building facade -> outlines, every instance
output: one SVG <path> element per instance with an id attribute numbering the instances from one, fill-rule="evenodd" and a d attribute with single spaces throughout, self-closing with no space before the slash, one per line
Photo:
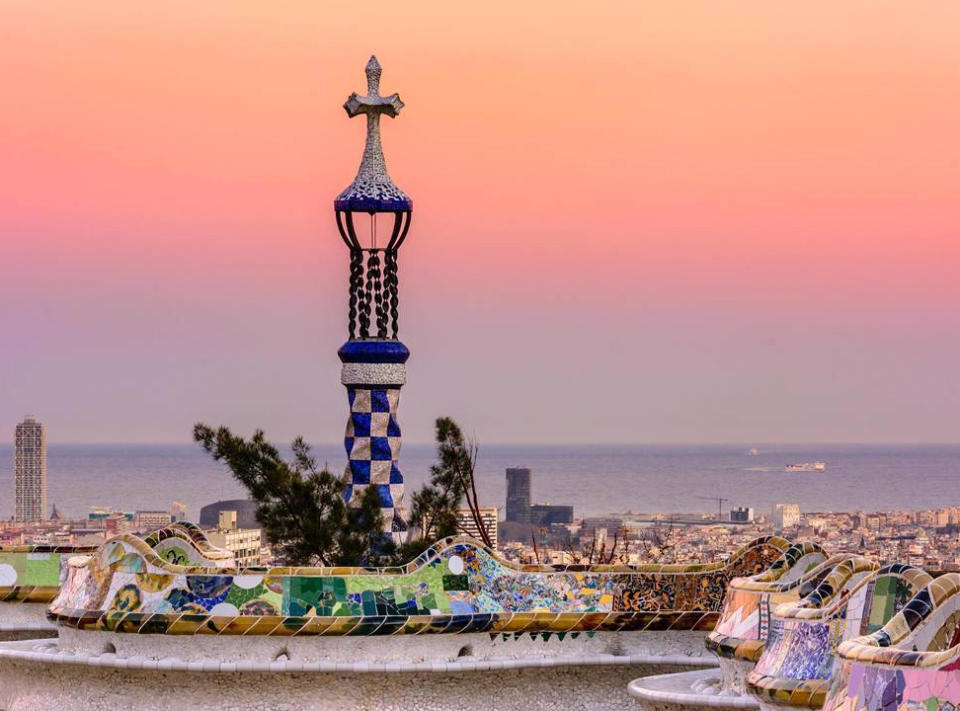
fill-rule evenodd
<path id="1" fill-rule="evenodd" d="M 773 520 L 774 526 L 777 531 L 782 531 L 796 526 L 800 523 L 801 517 L 801 513 L 799 505 L 795 504 L 777 504 L 773 512 Z"/>
<path id="2" fill-rule="evenodd" d="M 512 523 L 530 524 L 531 492 L 531 470 L 527 468 L 506 468 L 506 481 L 507 487 L 505 521 Z"/>
<path id="3" fill-rule="evenodd" d="M 748 523 L 753 521 L 755 516 L 754 508 L 750 507 L 738 507 L 730 510 L 729 518 L 731 522 L 742 523 Z"/>
<path id="4" fill-rule="evenodd" d="M 14 475 L 15 483 L 15 520 L 21 522 L 46 520 L 47 514 L 47 456 L 45 427 L 33 417 L 27 416 L 15 429 Z"/>
<path id="5" fill-rule="evenodd" d="M 219 512 L 217 528 L 206 533 L 208 539 L 215 547 L 227 550 L 233 553 L 238 567 L 258 566 L 262 561 L 261 536 L 261 529 L 257 528 L 246 529 L 237 527 L 237 511 L 223 510 Z"/>
<path id="6" fill-rule="evenodd" d="M 221 500 L 201 507 L 199 515 L 199 525 L 204 528 L 215 528 L 219 526 L 221 512 L 232 511 L 236 512 L 236 526 L 240 528 L 259 528 L 260 525 L 256 518 L 257 505 L 255 501 L 247 499 L 236 499 L 234 500 Z"/>
<path id="7" fill-rule="evenodd" d="M 170 525 L 173 521 L 173 517 L 170 512 L 162 511 L 149 511 L 137 510 L 134 516 L 134 526 L 136 531 L 141 532 L 150 532 Z"/>
<path id="8" fill-rule="evenodd" d="M 479 514 L 481 521 L 489 536 L 494 549 L 499 549 L 498 530 L 498 511 L 497 507 L 480 507 Z M 457 518 L 458 528 L 466 534 L 479 541 L 482 541 L 482 537 L 469 508 L 457 510 Z"/>
<path id="9" fill-rule="evenodd" d="M 530 521 L 533 526 L 549 526 L 553 524 L 572 524 L 574 512 L 572 505 L 533 504 L 530 508 Z"/>

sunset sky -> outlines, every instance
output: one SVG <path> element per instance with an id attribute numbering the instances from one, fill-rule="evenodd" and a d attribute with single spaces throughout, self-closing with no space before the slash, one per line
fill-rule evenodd
<path id="1" fill-rule="evenodd" d="M 331 200 L 355 175 L 363 144 L 363 119 L 349 120 L 341 107 L 349 92 L 365 90 L 363 67 L 372 52 L 383 63 L 382 91 L 398 91 L 407 105 L 398 119 L 383 121 L 385 151 L 393 178 L 415 200 L 413 227 L 400 256 L 401 336 L 413 353 L 399 418 L 409 441 L 427 441 L 436 415 L 451 415 L 483 442 L 957 442 L 960 422 L 960 3 L 859 1 L 489 2 L 124 1 L 6 0 L 0 32 L 0 442 L 28 412 L 47 423 L 51 442 L 186 442 L 196 420 L 323 442 L 340 439 L 348 412 L 335 351 L 346 338 L 347 251 L 336 233 Z"/>

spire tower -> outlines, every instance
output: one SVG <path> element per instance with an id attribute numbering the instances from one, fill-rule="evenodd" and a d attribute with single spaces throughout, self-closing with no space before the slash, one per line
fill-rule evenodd
<path id="1" fill-rule="evenodd" d="M 404 105 L 397 93 L 381 97 L 379 90 L 382 68 L 374 55 L 366 65 L 367 95 L 351 94 L 343 106 L 349 117 L 366 115 L 366 142 L 356 178 L 334 201 L 338 230 L 350 253 L 348 339 L 338 352 L 342 364 L 341 381 L 347 390 L 350 412 L 344 441 L 348 460 L 345 476 L 347 483 L 346 500 L 350 502 L 369 486 L 376 487 L 384 520 L 384 531 L 399 543 L 406 526 L 402 517 L 403 479 L 398 464 L 401 435 L 396 415 L 401 388 L 406 380 L 405 364 L 410 352 L 398 339 L 398 251 L 409 230 L 413 201 L 389 178 L 380 137 L 380 116 L 396 117 Z"/>

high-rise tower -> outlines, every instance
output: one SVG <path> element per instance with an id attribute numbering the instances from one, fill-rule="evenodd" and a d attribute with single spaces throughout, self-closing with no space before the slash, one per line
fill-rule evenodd
<path id="1" fill-rule="evenodd" d="M 405 365 L 410 352 L 398 339 L 398 251 L 408 233 L 413 201 L 394 184 L 387 171 L 380 136 L 380 116 L 396 117 L 404 105 L 397 94 L 380 96 L 379 85 L 382 70 L 375 56 L 366 64 L 367 96 L 351 95 L 343 106 L 349 117 L 366 115 L 366 142 L 357 177 L 334 201 L 338 229 L 350 252 L 348 340 L 338 351 L 342 364 L 341 381 L 347 389 L 351 412 L 344 437 L 348 460 L 346 497 L 348 502 L 369 486 L 376 487 L 384 519 L 384 529 L 398 542 L 405 527 L 402 515 L 403 479 L 397 462 L 402 438 L 396 416 L 400 392 L 406 378 Z"/>
<path id="2" fill-rule="evenodd" d="M 14 475 L 15 483 L 15 521 L 41 521 L 46 519 L 47 503 L 47 467 L 46 434 L 44 426 L 31 416 L 27 416 L 15 429 Z"/>
<path id="3" fill-rule="evenodd" d="M 526 524 L 531 523 L 531 469 L 515 467 L 506 469 L 506 481 L 507 485 L 505 521 Z"/>

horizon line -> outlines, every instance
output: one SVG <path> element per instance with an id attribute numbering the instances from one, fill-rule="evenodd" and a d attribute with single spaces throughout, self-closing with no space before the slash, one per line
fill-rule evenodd
<path id="1" fill-rule="evenodd" d="M 960 446 L 960 441 L 907 440 L 785 440 L 761 442 L 753 441 L 731 441 L 691 440 L 634 442 L 626 441 L 590 441 L 585 440 L 561 442 L 537 441 L 492 441 L 478 444 L 480 449 L 486 446 L 522 446 L 551 447 L 601 446 L 620 447 L 711 446 L 745 447 L 750 448 L 793 446 L 875 446 L 879 445 L 894 446 Z M 109 440 L 58 440 L 52 442 L 48 440 L 47 445 L 108 446 L 181 446 L 197 444 L 191 441 L 158 441 L 136 440 L 123 441 Z M 311 446 L 343 445 L 341 440 L 326 440 L 324 441 L 306 441 Z M 404 441 L 404 446 L 436 445 L 434 440 Z M 0 442 L 0 446 L 13 446 L 13 440 Z"/>

